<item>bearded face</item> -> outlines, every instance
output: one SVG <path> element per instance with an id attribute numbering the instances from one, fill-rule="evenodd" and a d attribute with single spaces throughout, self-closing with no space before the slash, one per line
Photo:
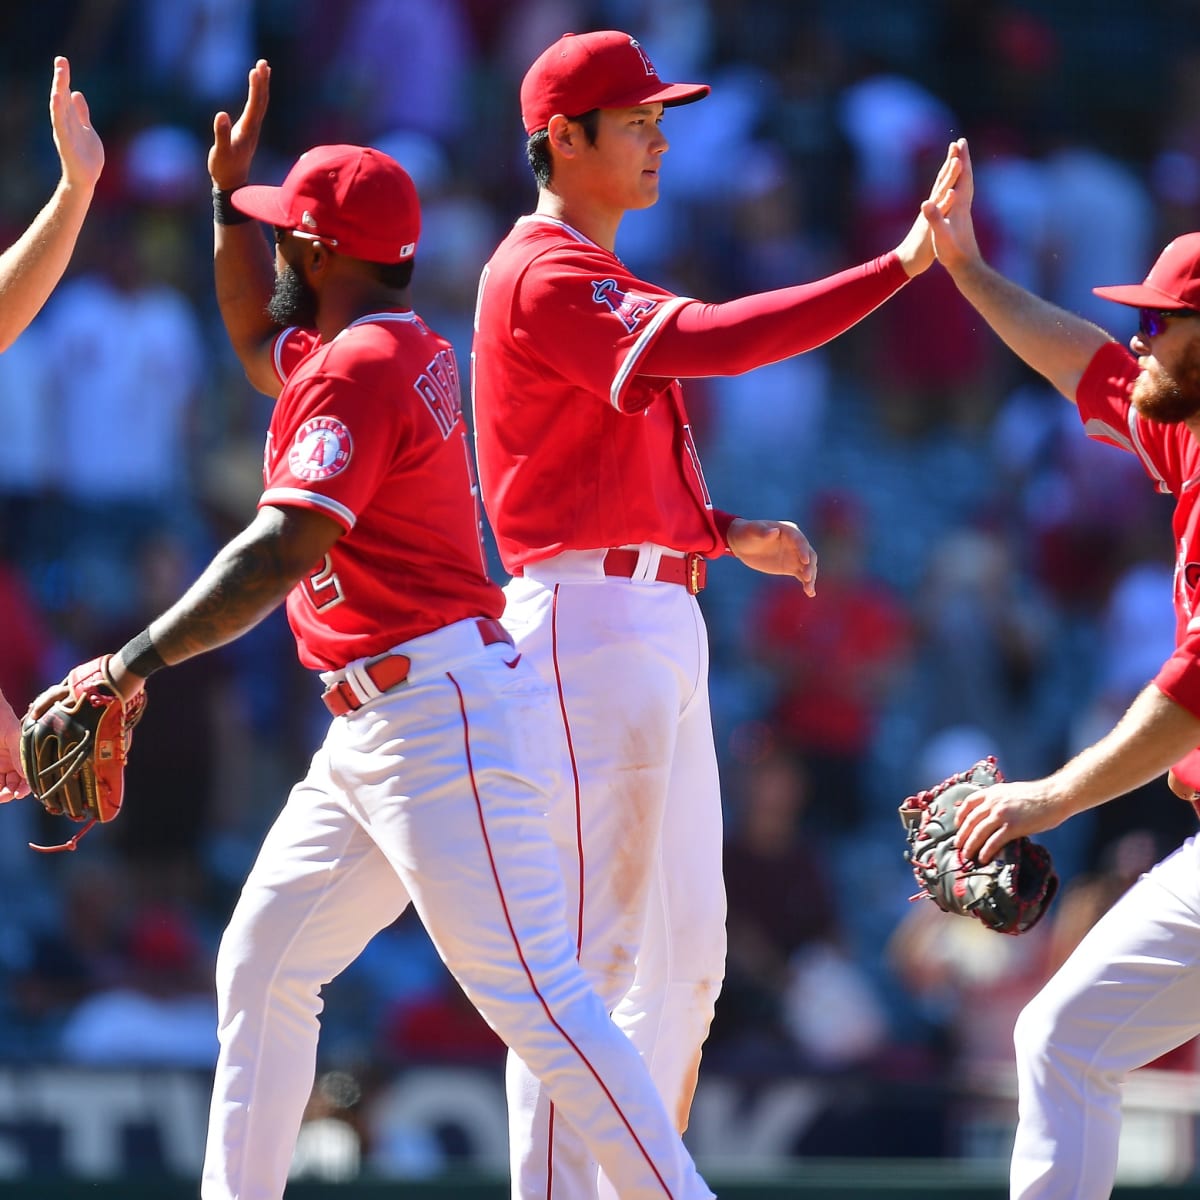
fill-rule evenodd
<path id="1" fill-rule="evenodd" d="M 1200 338 L 1192 338 L 1182 349 L 1173 368 L 1169 371 L 1159 363 L 1154 371 L 1143 370 L 1136 380 L 1131 393 L 1131 401 L 1136 411 L 1145 418 L 1164 424 L 1178 424 L 1194 417 L 1200 417 Z"/>
<path id="2" fill-rule="evenodd" d="M 317 322 L 318 299 L 316 293 L 298 272 L 291 265 L 284 264 L 277 267 L 276 277 L 273 292 L 267 307 L 267 314 L 280 326 L 299 326 L 305 328 L 314 328 Z"/>

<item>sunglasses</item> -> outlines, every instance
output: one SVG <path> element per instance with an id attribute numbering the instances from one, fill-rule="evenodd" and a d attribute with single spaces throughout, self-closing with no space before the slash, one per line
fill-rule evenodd
<path id="1" fill-rule="evenodd" d="M 1168 319 L 1173 318 L 1200 317 L 1200 312 L 1188 309 L 1166 310 L 1160 310 L 1140 308 L 1138 332 L 1145 339 L 1155 338 L 1166 332 Z"/>

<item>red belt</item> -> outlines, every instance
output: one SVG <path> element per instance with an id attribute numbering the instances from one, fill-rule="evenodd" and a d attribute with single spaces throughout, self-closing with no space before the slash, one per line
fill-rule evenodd
<path id="1" fill-rule="evenodd" d="M 385 693 L 405 682 L 411 668 L 410 658 L 401 654 L 387 653 L 368 661 L 360 668 L 381 693 Z M 323 702 L 335 717 L 361 708 L 367 701 L 359 697 L 346 678 L 328 687 L 322 695 Z M 511 637 L 499 621 L 492 619 L 478 619 L 476 623 L 483 647 L 501 642 L 512 645 Z"/>
<path id="2" fill-rule="evenodd" d="M 707 560 L 699 553 L 688 553 L 681 557 L 662 555 L 654 580 L 684 586 L 690 594 L 698 594 L 706 584 Z M 603 570 L 606 575 L 631 578 L 637 569 L 640 555 L 636 550 L 614 549 L 607 552 L 603 561 Z"/>

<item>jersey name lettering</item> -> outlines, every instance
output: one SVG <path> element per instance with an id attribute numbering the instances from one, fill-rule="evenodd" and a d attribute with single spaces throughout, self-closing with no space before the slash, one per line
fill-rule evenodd
<path id="1" fill-rule="evenodd" d="M 448 348 L 438 352 L 415 382 L 414 386 L 436 423 L 444 439 L 449 436 L 461 416 L 461 397 L 457 365 L 453 351 Z"/>
<path id="2" fill-rule="evenodd" d="M 593 292 L 593 300 L 608 307 L 622 322 L 629 332 L 633 332 L 645 316 L 656 308 L 658 302 L 623 291 L 618 286 L 616 280 L 610 278 L 592 282 Z"/>

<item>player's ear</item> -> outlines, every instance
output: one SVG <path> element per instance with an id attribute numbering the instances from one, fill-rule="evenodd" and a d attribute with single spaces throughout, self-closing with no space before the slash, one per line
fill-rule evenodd
<path id="1" fill-rule="evenodd" d="M 320 277 L 328 269 L 332 256 L 330 249 L 320 242 L 315 240 L 307 243 L 304 262 L 309 278 Z"/>
<path id="2" fill-rule="evenodd" d="M 548 143 L 559 156 L 569 158 L 574 157 L 583 143 L 583 131 L 579 125 L 559 113 L 551 118 L 547 128 Z"/>

